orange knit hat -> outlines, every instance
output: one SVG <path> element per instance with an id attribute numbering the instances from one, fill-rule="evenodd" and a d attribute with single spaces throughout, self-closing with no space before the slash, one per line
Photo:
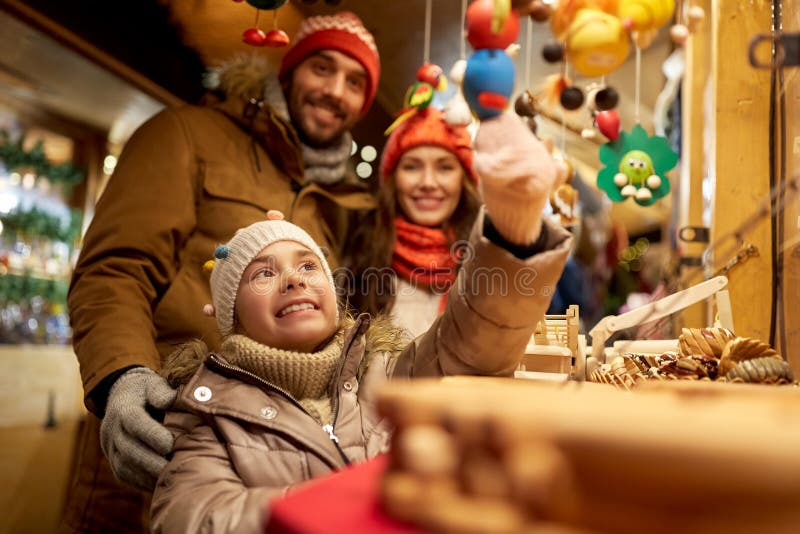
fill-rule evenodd
<path id="1" fill-rule="evenodd" d="M 393 130 L 387 141 L 382 153 L 380 168 L 380 178 L 382 182 L 388 179 L 393 173 L 401 156 L 407 151 L 413 148 L 424 145 L 431 145 L 443 148 L 454 154 L 459 160 L 468 177 L 477 185 L 478 178 L 473 168 L 473 154 L 471 146 L 471 139 L 466 127 L 447 124 L 443 111 L 429 106 L 402 123 Z"/>

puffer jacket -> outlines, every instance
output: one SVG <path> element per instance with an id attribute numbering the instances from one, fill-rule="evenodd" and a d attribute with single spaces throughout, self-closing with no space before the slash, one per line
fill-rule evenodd
<path id="1" fill-rule="evenodd" d="M 100 417 L 110 379 L 97 388 L 102 381 L 132 366 L 145 366 L 158 371 L 177 344 L 199 337 L 214 348 L 219 345 L 216 323 L 201 312 L 204 304 L 211 302 L 208 276 L 202 268 L 217 244 L 227 242 L 236 230 L 264 218 L 268 209 L 280 210 L 331 252 L 328 260 L 334 268 L 341 252 L 338 236 L 347 236 L 348 213 L 374 208 L 373 197 L 357 186 L 355 176 L 334 187 L 305 183 L 299 142 L 293 127 L 268 106 L 256 107 L 249 105 L 250 98 L 260 98 L 264 92 L 263 71 L 244 69 L 255 76 L 232 87 L 226 98 L 208 107 L 188 106 L 162 111 L 140 127 L 127 143 L 113 175 L 99 201 L 74 272 L 68 300 L 74 348 L 79 361 L 87 409 Z M 72 482 L 62 524 L 62 532 L 97 532 L 144 533 L 150 495 L 126 488 L 115 480 L 99 446 L 100 419 L 91 414 L 82 429 L 75 476 Z"/>
<path id="2" fill-rule="evenodd" d="M 512 376 L 538 320 L 543 316 L 568 254 L 571 239 L 563 229 L 549 225 L 547 250 L 521 261 L 483 236 L 483 213 L 478 217 L 471 238 L 474 254 L 464 264 L 449 294 L 447 308 L 428 331 L 401 350 L 369 342 L 376 335 L 367 315 L 361 315 L 345 333 L 340 367 L 329 385 L 334 409 L 333 425 L 321 427 L 299 404 L 279 388 L 227 362 L 219 355 L 211 354 L 182 388 L 166 422 L 176 436 L 174 455 L 158 480 L 151 510 L 152 531 L 160 533 L 261 532 L 269 499 L 283 495 L 299 483 L 375 456 L 388 448 L 390 428 L 376 413 L 374 391 L 389 379 L 466 374 Z"/>

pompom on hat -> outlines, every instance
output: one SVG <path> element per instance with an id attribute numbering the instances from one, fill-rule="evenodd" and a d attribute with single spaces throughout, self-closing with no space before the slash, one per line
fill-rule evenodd
<path id="1" fill-rule="evenodd" d="M 205 268 L 211 268 L 210 282 L 213 305 L 208 304 L 203 307 L 204 314 L 215 316 L 220 333 L 224 336 L 228 335 L 233 331 L 235 302 L 241 279 L 247 267 L 264 248 L 278 241 L 288 240 L 296 242 L 306 247 L 318 257 L 331 288 L 335 288 L 332 273 L 324 254 L 318 244 L 301 228 L 287 221 L 271 218 L 270 220 L 260 221 L 237 231 L 233 238 L 226 244 L 218 246 L 215 251 L 215 259 L 212 267 L 208 261 Z"/>
<path id="2" fill-rule="evenodd" d="M 355 14 L 350 12 L 342 12 L 331 16 L 313 16 L 303 20 L 294 39 L 294 44 L 283 57 L 279 72 L 279 78 L 282 83 L 289 82 L 294 69 L 309 56 L 321 50 L 334 50 L 350 56 L 361 64 L 366 71 L 367 81 L 364 104 L 361 112 L 366 112 L 372 104 L 377 90 L 380 74 L 380 61 L 377 47 L 374 38 Z"/>
<path id="3" fill-rule="evenodd" d="M 438 146 L 452 153 L 457 157 L 468 177 L 477 185 L 478 177 L 473 167 L 473 154 L 470 134 L 465 126 L 449 124 L 446 120 L 445 115 L 442 111 L 429 106 L 398 125 L 392 132 L 387 141 L 382 153 L 380 168 L 380 179 L 382 183 L 389 179 L 396 169 L 399 160 L 405 152 L 416 147 L 426 145 Z"/>

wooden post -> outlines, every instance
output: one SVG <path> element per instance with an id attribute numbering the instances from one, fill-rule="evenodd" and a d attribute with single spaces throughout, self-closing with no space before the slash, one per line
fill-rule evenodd
<path id="1" fill-rule="evenodd" d="M 779 350 L 791 365 L 796 377 L 800 377 L 800 311 L 797 303 L 800 299 L 800 198 L 794 194 L 790 199 L 791 193 L 787 193 L 787 200 L 785 205 L 783 235 L 784 240 L 782 244 L 784 263 L 783 274 L 784 288 L 783 295 L 784 321 L 779 330 L 775 348 Z M 800 176 L 800 67 L 793 67 L 784 69 L 786 146 L 786 180 Z M 786 32 L 800 32 L 800 0 L 783 0 L 783 27 Z"/>
<path id="2" fill-rule="evenodd" d="M 744 219 L 752 216 L 769 194 L 769 173 L 770 71 L 751 67 L 748 61 L 748 44 L 753 35 L 770 32 L 770 2 L 766 0 L 712 0 L 712 25 L 713 121 L 707 137 L 714 144 L 715 184 L 713 188 L 712 243 L 736 231 Z M 772 274 L 770 220 L 768 215 L 746 232 L 744 240 L 758 247 L 759 255 L 737 265 L 729 274 L 729 289 L 737 335 L 769 341 Z M 713 269 L 718 269 L 732 258 L 715 255 Z"/>
<path id="3" fill-rule="evenodd" d="M 709 114 L 705 107 L 706 89 L 711 80 L 711 45 L 712 25 L 710 20 L 711 0 L 695 0 L 693 4 L 703 9 L 708 17 L 694 31 L 685 46 L 685 56 L 686 66 L 682 86 L 682 136 L 681 174 L 678 229 L 687 226 L 701 227 L 709 225 L 703 219 L 704 201 L 702 191 L 703 178 L 707 175 L 710 164 L 707 158 L 713 158 L 713 154 L 705 155 L 704 135 Z M 681 327 L 704 327 L 709 325 L 708 316 L 708 306 L 706 302 L 700 302 L 684 309 L 680 315 Z M 679 252 L 685 257 L 699 257 L 708 244 L 698 242 L 679 242 Z M 683 269 L 682 284 L 683 288 L 697 283 L 702 279 L 697 276 L 699 267 L 687 267 Z"/>

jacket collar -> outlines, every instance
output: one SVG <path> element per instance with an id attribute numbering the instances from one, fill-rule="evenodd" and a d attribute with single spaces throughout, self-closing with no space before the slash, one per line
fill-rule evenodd
<path id="1" fill-rule="evenodd" d="M 212 106 L 225 115 L 242 129 L 251 135 L 253 142 L 258 143 L 278 168 L 300 186 L 304 185 L 304 167 L 301 157 L 300 142 L 296 132 L 288 121 L 280 117 L 276 111 L 262 100 L 234 95 L 230 95 L 224 100 Z"/>

